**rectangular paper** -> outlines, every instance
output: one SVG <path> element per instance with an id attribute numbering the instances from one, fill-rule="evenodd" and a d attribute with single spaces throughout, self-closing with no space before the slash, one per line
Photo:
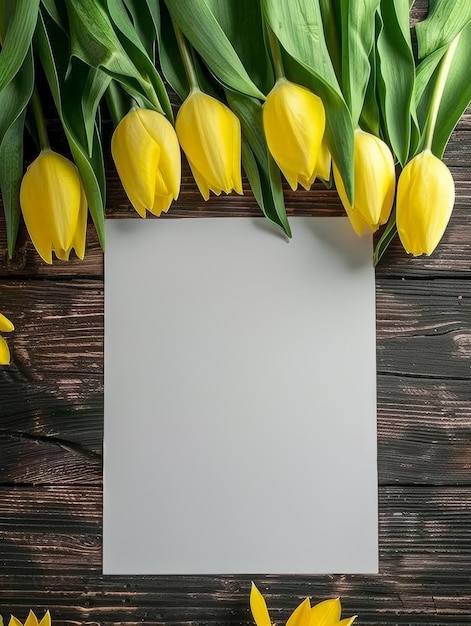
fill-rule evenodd
<path id="1" fill-rule="evenodd" d="M 375 311 L 375 288 L 371 238 L 357 238 L 346 218 L 290 217 L 294 237 L 289 241 L 275 232 L 264 218 L 216 218 L 168 220 L 107 220 L 105 266 L 105 357 L 104 536 L 103 567 L 104 574 L 276 574 L 374 573 L 378 571 L 377 514 Z"/>

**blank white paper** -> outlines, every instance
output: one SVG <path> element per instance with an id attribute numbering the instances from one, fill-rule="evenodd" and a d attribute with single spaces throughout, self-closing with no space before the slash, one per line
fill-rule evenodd
<path id="1" fill-rule="evenodd" d="M 294 237 L 289 241 L 275 232 L 264 218 L 219 218 L 164 220 L 107 220 L 105 267 L 105 388 L 103 573 L 107 574 L 276 574 L 373 573 L 378 572 L 377 517 L 375 309 L 375 288 L 371 238 L 357 238 L 346 218 L 290 217 Z"/>

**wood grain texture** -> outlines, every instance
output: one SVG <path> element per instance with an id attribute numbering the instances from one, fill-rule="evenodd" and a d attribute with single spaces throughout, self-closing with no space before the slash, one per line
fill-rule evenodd
<path id="1" fill-rule="evenodd" d="M 30 607 L 40 614 L 49 607 L 55 624 L 206 626 L 253 625 L 248 606 L 250 576 L 121 577 L 101 575 L 103 390 L 103 255 L 91 223 L 89 229 L 85 261 L 55 262 L 49 267 L 38 258 L 23 226 L 13 260 L 7 258 L 4 226 L 0 219 L 0 308 L 15 322 L 16 332 L 5 335 L 13 353 L 13 365 L 0 371 L 0 613 L 6 619 L 11 612 L 24 620 Z M 444 157 L 456 181 L 457 201 L 447 232 L 433 256 L 415 259 L 405 254 L 396 239 L 376 270 L 377 324 L 377 363 L 380 572 L 377 576 L 258 576 L 252 577 L 266 596 L 273 622 L 283 624 L 297 604 L 308 595 L 315 601 L 340 595 L 345 615 L 358 614 L 358 626 L 471 625 L 471 113 L 468 109 L 456 129 Z M 244 181 L 244 196 L 223 196 L 203 202 L 185 164 L 181 196 L 164 219 L 262 215 Z M 336 192 L 316 183 L 311 192 L 284 190 L 289 215 L 343 215 Z M 107 155 L 108 218 L 135 217 Z M 425 0 L 415 1 L 412 18 L 422 19 L 428 9 Z M 275 502 L 273 515 L 283 502 Z"/>

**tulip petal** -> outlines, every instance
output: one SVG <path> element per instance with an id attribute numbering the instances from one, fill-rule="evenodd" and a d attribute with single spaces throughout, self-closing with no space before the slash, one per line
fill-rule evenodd
<path id="1" fill-rule="evenodd" d="M 155 185 L 155 192 L 162 195 L 166 195 L 170 194 L 176 200 L 179 196 L 181 177 L 181 164 L 180 147 L 175 130 L 171 123 L 163 116 L 153 111 L 144 109 L 139 109 L 139 118 L 143 125 L 154 142 L 160 146 L 160 152 L 158 164 L 158 171 L 159 175 Z"/>
<path id="2" fill-rule="evenodd" d="M 286 626 L 309 626 L 311 619 L 311 607 L 310 603 L 309 598 L 306 598 L 293 612 L 286 622 Z"/>
<path id="3" fill-rule="evenodd" d="M 24 624 L 24 626 L 39 626 L 37 618 L 35 614 L 31 609 Z"/>
<path id="4" fill-rule="evenodd" d="M 317 626 L 337 626 L 341 615 L 341 606 L 339 598 L 329 599 L 319 603 L 312 607 L 311 612 L 311 624 Z"/>
<path id="5" fill-rule="evenodd" d="M 39 626 L 51 626 L 51 618 L 49 610 L 47 610 L 45 614 L 39 623 Z"/>
<path id="6" fill-rule="evenodd" d="M 1 335 L 0 338 L 0 365 L 8 365 L 10 362 L 10 353 L 9 348 L 6 341 L 5 340 Z M 22 626 L 21 624 L 20 622 L 20 626 Z"/>
<path id="7" fill-rule="evenodd" d="M 83 260 L 85 253 L 86 236 L 88 212 L 88 208 L 87 201 L 84 189 L 82 187 L 81 193 L 81 197 L 79 213 L 76 230 L 74 236 L 70 249 L 74 249 L 76 254 L 79 259 Z"/>
<path id="8" fill-rule="evenodd" d="M 253 617 L 257 626 L 271 626 L 271 623 L 267 607 L 265 600 L 263 596 L 253 582 L 252 583 L 250 597 L 250 606 Z"/>
<path id="9" fill-rule="evenodd" d="M 0 313 L 0 331 L 5 332 L 10 332 L 14 330 L 14 326 L 13 324 L 7 317 Z"/>
<path id="10" fill-rule="evenodd" d="M 332 157 L 327 145 L 327 141 L 325 135 L 324 135 L 319 152 L 317 161 L 316 165 L 317 175 L 321 180 L 325 181 L 329 181 L 331 173 L 332 165 Z"/>

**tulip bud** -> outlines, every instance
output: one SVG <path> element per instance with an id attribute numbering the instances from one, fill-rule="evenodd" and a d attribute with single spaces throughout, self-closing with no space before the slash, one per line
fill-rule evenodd
<path id="1" fill-rule="evenodd" d="M 233 190 L 242 195 L 241 162 L 241 129 L 239 119 L 228 107 L 216 99 L 194 88 L 179 109 L 176 120 L 176 132 L 182 148 L 188 160 L 193 176 L 204 199 L 208 200 L 210 190 L 219 196 L 222 191 L 229 193 Z"/>
<path id="2" fill-rule="evenodd" d="M 455 188 L 453 178 L 447 166 L 429 150 L 424 150 L 408 162 L 399 177 L 396 204 L 396 219 L 399 236 L 406 251 L 416 256 L 423 254 L 430 255 L 438 244 L 446 228 L 452 212 L 455 198 Z"/>
<path id="3" fill-rule="evenodd" d="M 375 231 L 388 220 L 394 200 L 395 182 L 395 168 L 393 156 L 388 146 L 380 138 L 356 128 L 354 135 L 354 197 L 353 206 L 349 202 L 339 170 L 334 163 L 333 169 L 335 182 L 339 196 L 355 231 L 360 235 L 366 231 Z"/>
<path id="4" fill-rule="evenodd" d="M 80 259 L 84 257 L 87 216 L 87 201 L 78 170 L 73 163 L 61 155 L 49 149 L 44 149 L 28 168 L 22 180 L 20 191 L 20 204 L 26 226 L 34 246 L 45 262 L 52 263 L 52 251 L 60 260 L 68 260 L 72 247 Z"/>
<path id="5" fill-rule="evenodd" d="M 174 127 L 162 114 L 152 110 L 135 108 L 120 121 L 113 134 L 111 145 L 112 156 L 119 176 L 125 191 L 135 209 L 141 217 L 146 218 L 146 210 L 159 217 L 162 212 L 167 212 L 173 199 L 177 199 L 180 191 L 181 169 L 180 149 Z"/>
<path id="6" fill-rule="evenodd" d="M 306 88 L 291 82 L 284 78 L 280 78 L 268 95 L 263 106 L 263 123 L 265 135 L 270 152 L 292 189 L 296 190 L 299 182 L 306 190 L 310 188 L 316 177 L 316 169 L 325 128 L 325 110 L 321 99 Z"/>
<path id="7" fill-rule="evenodd" d="M 0 365 L 8 365 L 10 362 L 10 353 L 9 348 L 4 338 L 0 335 Z M 0 331 L 7 332 L 13 331 L 14 327 L 10 320 L 0 313 Z"/>

